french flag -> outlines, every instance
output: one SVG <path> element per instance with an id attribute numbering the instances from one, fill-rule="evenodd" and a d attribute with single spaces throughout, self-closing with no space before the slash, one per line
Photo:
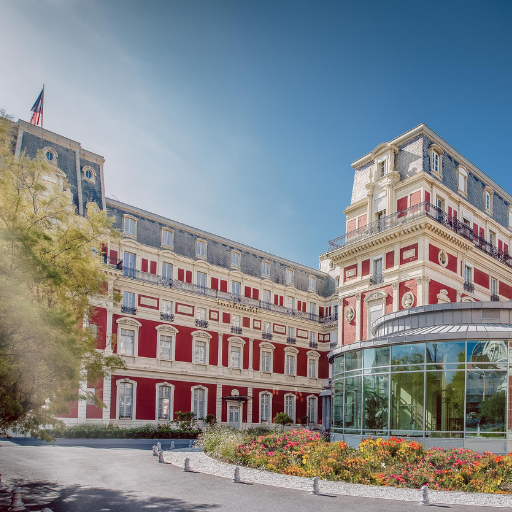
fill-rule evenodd
<path id="1" fill-rule="evenodd" d="M 34 125 L 38 125 L 41 118 L 41 127 L 42 125 L 43 108 L 44 98 L 44 84 L 43 88 L 39 96 L 36 101 L 31 110 L 33 113 L 30 123 Z"/>

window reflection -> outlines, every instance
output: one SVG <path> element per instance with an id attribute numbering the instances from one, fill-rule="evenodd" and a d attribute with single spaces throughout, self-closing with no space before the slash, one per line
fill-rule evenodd
<path id="1" fill-rule="evenodd" d="M 345 378 L 345 389 L 344 393 L 345 399 L 344 408 L 345 406 L 344 417 L 345 429 L 361 429 L 361 400 L 362 396 L 361 381 L 361 376 L 356 377 Z"/>
<path id="2" fill-rule="evenodd" d="M 376 348 L 368 349 L 364 350 L 364 368 L 373 368 L 385 366 L 389 366 L 390 356 L 390 347 L 380 347 Z"/>
<path id="3" fill-rule="evenodd" d="M 465 363 L 465 342 L 433 342 L 426 344 L 426 363 L 433 363 L 446 364 L 455 363 Z"/>
<path id="4" fill-rule="evenodd" d="M 412 431 L 423 430 L 424 372 L 412 372 L 410 373 L 396 373 L 391 375 L 391 429 L 401 431 Z"/>
<path id="5" fill-rule="evenodd" d="M 391 348 L 391 364 L 393 365 L 424 364 L 425 347 L 425 343 L 417 343 L 415 344 L 393 345 Z"/>
<path id="6" fill-rule="evenodd" d="M 363 380 L 364 390 L 364 423 L 363 428 L 367 430 L 378 431 L 387 430 L 388 426 L 389 381 L 389 377 L 386 373 L 385 375 L 376 375 L 364 376 Z"/>
<path id="7" fill-rule="evenodd" d="M 482 341 L 468 341 L 467 360 L 472 365 L 468 365 L 468 369 L 473 368 L 489 368 L 489 364 L 492 364 L 496 368 L 506 368 L 507 360 L 507 345 L 505 341 L 499 340 L 486 340 Z"/>
<path id="8" fill-rule="evenodd" d="M 425 429 L 428 431 L 463 431 L 464 417 L 464 371 L 436 371 L 432 372 L 427 372 L 427 387 L 425 413 L 426 421 Z"/>

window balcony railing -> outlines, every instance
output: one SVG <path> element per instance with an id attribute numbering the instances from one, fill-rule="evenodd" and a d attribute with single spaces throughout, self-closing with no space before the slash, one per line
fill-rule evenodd
<path id="1" fill-rule="evenodd" d="M 174 319 L 174 314 L 166 312 L 161 312 L 160 315 L 161 320 L 172 322 Z"/>
<path id="2" fill-rule="evenodd" d="M 207 320 L 197 319 L 195 321 L 195 325 L 198 327 L 207 328 L 208 326 L 208 322 Z"/>
<path id="3" fill-rule="evenodd" d="M 491 296 L 490 300 L 493 301 L 499 302 L 500 300 L 500 299 L 499 295 L 495 294 L 491 294 Z"/>
<path id="4" fill-rule="evenodd" d="M 137 311 L 137 308 L 132 306 L 121 305 L 121 312 L 124 313 L 131 314 L 135 315 Z"/>
<path id="5" fill-rule="evenodd" d="M 232 326 L 231 328 L 231 332 L 235 334 L 242 334 L 242 328 L 237 326 Z"/>
<path id="6" fill-rule="evenodd" d="M 292 337 L 288 337 L 287 339 L 287 343 L 290 344 L 296 344 L 296 338 Z"/>
<path id="7" fill-rule="evenodd" d="M 448 229 L 473 242 L 476 247 L 493 258 L 512 268 L 512 256 L 487 241 L 473 232 L 472 228 L 460 221 L 455 217 L 428 202 L 423 202 L 385 217 L 377 221 L 329 241 L 328 246 L 328 252 L 334 251 L 342 248 L 348 245 L 355 243 L 396 227 L 416 220 L 422 217 L 427 217 L 443 225 Z"/>
<path id="8" fill-rule="evenodd" d="M 160 276 L 128 267 L 123 267 L 121 260 L 116 264 L 115 268 L 122 270 L 125 277 L 138 280 L 146 283 L 160 286 L 170 288 L 174 290 L 200 295 L 215 299 L 219 299 L 256 308 L 264 309 L 278 313 L 302 319 L 320 323 L 324 323 L 333 322 L 338 320 L 338 314 L 325 317 L 321 317 L 315 314 L 304 312 L 255 299 L 250 298 L 197 285 Z"/>
<path id="9" fill-rule="evenodd" d="M 474 292 L 474 283 L 473 283 L 469 281 L 465 281 L 464 284 L 464 290 L 470 292 Z"/>
<path id="10" fill-rule="evenodd" d="M 271 340 L 272 340 L 272 334 L 268 332 L 262 332 L 262 339 Z"/>
<path id="11" fill-rule="evenodd" d="M 310 341 L 309 343 L 309 347 L 314 349 L 318 348 L 318 343 L 315 341 Z"/>
<path id="12" fill-rule="evenodd" d="M 377 274 L 373 274 L 371 277 L 370 275 L 370 284 L 379 284 L 383 283 L 383 274 L 381 273 Z"/>

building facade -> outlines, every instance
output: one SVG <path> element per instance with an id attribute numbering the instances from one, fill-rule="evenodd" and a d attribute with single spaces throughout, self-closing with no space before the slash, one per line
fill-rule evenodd
<path id="1" fill-rule="evenodd" d="M 421 437 L 427 445 L 450 444 L 473 446 L 475 441 L 493 442 L 498 439 L 502 444 L 492 448 L 506 452 L 510 411 L 507 355 L 512 331 L 508 318 L 501 318 L 499 313 L 506 307 L 503 302 L 512 299 L 512 259 L 509 254 L 512 232 L 512 197 L 474 165 L 424 124 L 381 146 L 353 163 L 355 174 L 351 204 L 345 209 L 347 234 L 329 242 L 329 251 L 321 256 L 321 269 L 334 269 L 340 276 L 338 295 L 340 318 L 338 329 L 340 344 L 329 356 L 333 367 L 333 437 L 354 444 L 364 435 L 395 435 Z M 467 316 L 455 314 L 449 319 L 434 314 L 454 307 L 458 302 L 462 312 L 473 307 L 481 315 L 471 319 L 472 326 L 466 326 Z M 489 412 L 491 399 L 499 412 Z M 499 333 L 499 340 L 490 332 Z M 383 328 L 392 324 L 391 331 Z"/>
<path id="2" fill-rule="evenodd" d="M 103 409 L 81 400 L 74 404 L 64 419 L 69 423 L 92 421 L 112 422 L 125 426 L 164 422 L 175 419 L 176 411 L 194 411 L 199 419 L 212 415 L 219 422 L 244 427 L 271 423 L 277 412 L 287 412 L 296 424 L 318 427 L 329 418 L 330 407 L 323 409 L 320 395 L 329 382 L 328 352 L 337 344 L 337 303 L 335 278 L 330 273 L 307 267 L 105 197 L 102 157 L 83 150 L 78 143 L 19 120 L 17 124 L 16 152 L 34 156 L 41 149 L 51 165 L 52 173 L 44 177 L 50 182 L 67 182 L 79 215 L 84 215 L 91 206 L 106 209 L 122 236 L 116 243 L 105 242 L 102 253 L 108 282 L 108 294 L 94 299 L 89 324 L 96 328 L 98 348 L 122 356 L 128 368 L 98 382 L 84 382 L 83 387 L 96 393 L 107 406 Z M 116 291 L 123 298 L 117 306 L 111 299 Z"/>

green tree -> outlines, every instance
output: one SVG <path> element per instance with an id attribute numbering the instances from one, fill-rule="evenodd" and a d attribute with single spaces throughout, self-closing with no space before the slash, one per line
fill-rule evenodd
<path id="1" fill-rule="evenodd" d="M 101 242 L 118 236 L 105 212 L 90 208 L 86 217 L 76 215 L 68 185 L 56 169 L 40 154 L 33 160 L 22 154 L 18 157 L 14 156 L 13 124 L 4 113 L 0 118 L 0 435 L 6 435 L 9 430 L 31 434 L 35 437 L 48 438 L 42 427 L 61 425 L 54 415 L 68 411 L 68 403 L 79 398 L 79 383 L 85 377 L 89 380 L 99 379 L 108 372 L 125 365 L 119 358 L 96 350 L 96 341 L 90 329 L 84 327 L 84 320 L 89 316 L 90 299 L 102 292 L 106 283 L 100 256 Z"/>
<path id="2" fill-rule="evenodd" d="M 279 413 L 278 412 L 274 418 L 274 423 L 279 424 L 281 425 L 283 430 L 284 430 L 285 425 L 290 425 L 293 423 L 293 419 L 286 413 L 282 412 Z"/>

